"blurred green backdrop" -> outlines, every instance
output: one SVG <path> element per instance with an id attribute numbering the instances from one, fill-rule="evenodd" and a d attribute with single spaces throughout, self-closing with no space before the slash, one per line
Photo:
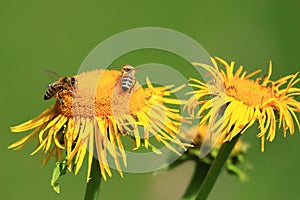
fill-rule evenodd
<path id="1" fill-rule="evenodd" d="M 133 1 L 80 1 L 28 1 L 4 1 L 0 3 L 0 15 L 1 29 L 0 34 L 1 48 L 0 52 L 1 60 L 1 103 L 0 174 L 1 180 L 0 199 L 83 199 L 85 188 L 86 167 L 76 176 L 69 174 L 62 178 L 62 194 L 56 194 L 49 185 L 52 168 L 54 164 L 53 160 L 46 167 L 41 168 L 38 156 L 28 156 L 37 143 L 33 142 L 20 152 L 7 151 L 7 146 L 25 134 L 11 134 L 8 128 L 36 116 L 53 102 L 43 102 L 42 97 L 45 91 L 44 85 L 52 80 L 43 74 L 44 69 L 50 69 L 64 75 L 75 74 L 83 60 L 98 43 L 115 34 L 133 28 L 148 26 L 165 27 L 184 33 L 198 41 L 212 56 L 219 56 L 227 60 L 234 60 L 246 67 L 247 71 L 252 71 L 260 67 L 266 72 L 269 60 L 272 59 L 274 66 L 273 78 L 299 71 L 300 22 L 299 1 L 240 1 L 236 0 L 223 2 L 194 0 L 186 1 L 147 1 L 143 0 Z M 300 137 L 299 132 L 284 139 L 280 131 L 273 143 L 267 143 L 265 153 L 260 153 L 260 140 L 256 138 L 257 129 L 253 128 L 242 137 L 252 144 L 247 157 L 254 167 L 249 174 L 251 178 L 249 182 L 241 184 L 236 178 L 223 174 L 219 179 L 209 199 L 299 199 L 300 158 L 298 154 Z M 102 199 L 179 199 L 185 188 L 193 169 L 192 163 L 188 163 L 168 173 L 154 177 L 150 174 L 125 174 L 125 179 L 120 178 L 117 173 L 102 185 Z"/>

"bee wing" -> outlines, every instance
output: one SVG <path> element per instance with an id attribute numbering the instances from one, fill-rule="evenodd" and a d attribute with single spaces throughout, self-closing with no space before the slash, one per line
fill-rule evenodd
<path id="1" fill-rule="evenodd" d="M 55 72 L 47 69 L 45 70 L 45 74 L 47 74 L 49 76 L 56 77 L 54 78 L 58 78 L 62 77 Z"/>
<path id="2" fill-rule="evenodd" d="M 145 68 L 138 67 L 140 68 L 135 68 L 135 71 L 143 70 Z"/>
<path id="3" fill-rule="evenodd" d="M 48 83 L 50 84 L 47 84 L 43 87 L 47 88 L 50 88 L 51 87 L 53 83 Z"/>
<path id="4" fill-rule="evenodd" d="M 46 75 L 50 76 L 54 78 L 58 79 L 62 76 L 59 75 L 55 72 L 48 69 L 45 69 L 44 71 Z M 50 88 L 53 84 L 54 83 L 49 83 L 45 85 L 45 88 Z"/>

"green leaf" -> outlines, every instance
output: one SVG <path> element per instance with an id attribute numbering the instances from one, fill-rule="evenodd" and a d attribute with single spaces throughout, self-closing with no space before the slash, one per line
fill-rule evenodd
<path id="1" fill-rule="evenodd" d="M 58 181 L 61 176 L 65 174 L 66 174 L 67 168 L 67 160 L 65 159 L 60 162 L 57 162 L 53 170 L 52 176 L 50 184 L 56 193 L 60 193 L 60 186 Z"/>

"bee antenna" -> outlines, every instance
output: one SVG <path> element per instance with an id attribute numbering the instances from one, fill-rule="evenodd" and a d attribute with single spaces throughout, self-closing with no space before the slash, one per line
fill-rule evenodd
<path id="1" fill-rule="evenodd" d="M 121 67 L 119 66 L 114 66 L 110 67 L 110 69 L 121 69 Z"/>

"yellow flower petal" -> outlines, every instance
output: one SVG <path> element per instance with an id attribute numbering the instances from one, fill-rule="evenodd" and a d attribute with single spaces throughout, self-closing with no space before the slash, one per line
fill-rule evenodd
<path id="1" fill-rule="evenodd" d="M 298 78 L 298 73 L 286 76 L 274 81 L 270 80 L 272 69 L 272 62 L 269 63 L 269 69 L 267 75 L 260 77 L 255 80 L 251 80 L 250 78 L 262 71 L 260 69 L 249 74 L 245 71 L 241 65 L 234 73 L 234 62 L 228 63 L 219 57 L 212 58 L 213 66 L 200 63 L 193 63 L 194 66 L 203 68 L 209 72 L 211 77 L 219 77 L 220 84 L 211 85 L 215 80 L 205 84 L 196 79 L 190 79 L 191 83 L 190 85 L 196 89 L 192 94 L 191 98 L 187 101 L 188 103 L 185 107 L 190 114 L 196 113 L 196 117 L 201 117 L 200 126 L 207 124 L 212 128 L 211 132 L 220 132 L 225 141 L 231 140 L 235 135 L 244 133 L 256 120 L 259 124 L 260 132 L 256 135 L 262 139 L 261 150 L 264 151 L 264 141 L 267 140 L 271 142 L 275 139 L 277 128 L 283 127 L 284 137 L 288 129 L 291 134 L 295 133 L 294 120 L 300 131 L 299 121 L 295 113 L 300 111 L 300 102 L 293 98 L 300 94 L 300 89 L 295 86 L 300 82 L 300 78 Z M 197 111 L 193 111 L 198 103 L 202 107 Z M 223 66 L 225 70 L 221 70 L 219 66 Z M 279 119 L 274 113 L 278 113 Z M 288 84 L 283 88 L 284 84 Z"/>

